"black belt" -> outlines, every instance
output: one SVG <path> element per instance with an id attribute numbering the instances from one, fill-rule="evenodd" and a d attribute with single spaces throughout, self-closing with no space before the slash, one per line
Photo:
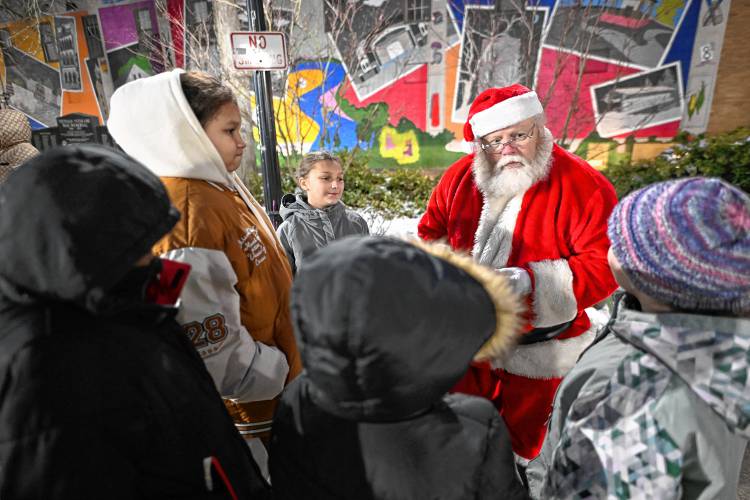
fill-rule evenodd
<path id="1" fill-rule="evenodd" d="M 566 330 L 572 325 L 573 320 L 562 324 L 555 325 L 548 327 L 535 328 L 528 332 L 522 335 L 518 343 L 521 345 L 528 345 L 553 339 Z"/>

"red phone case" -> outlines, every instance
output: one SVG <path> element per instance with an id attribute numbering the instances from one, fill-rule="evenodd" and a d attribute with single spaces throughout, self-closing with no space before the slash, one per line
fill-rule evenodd
<path id="1" fill-rule="evenodd" d="M 151 282 L 146 291 L 146 298 L 148 302 L 161 305 L 172 305 L 176 304 L 191 268 L 189 264 L 161 258 L 162 268 L 157 277 Z"/>

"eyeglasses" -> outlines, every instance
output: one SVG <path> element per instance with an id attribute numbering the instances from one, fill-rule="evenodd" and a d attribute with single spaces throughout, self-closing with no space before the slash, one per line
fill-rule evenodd
<path id="1" fill-rule="evenodd" d="M 519 144 L 523 143 L 533 136 L 533 132 L 536 125 L 535 123 L 527 133 L 518 133 L 513 135 L 508 141 L 504 142 L 499 140 L 495 140 L 489 143 L 480 142 L 481 149 L 486 152 L 489 150 L 491 152 L 500 152 L 506 145 Z"/>

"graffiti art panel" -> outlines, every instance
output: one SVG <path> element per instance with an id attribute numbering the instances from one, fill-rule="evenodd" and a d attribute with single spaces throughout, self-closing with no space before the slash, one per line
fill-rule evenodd
<path id="1" fill-rule="evenodd" d="M 79 53 L 77 39 L 76 22 L 74 17 L 60 16 L 54 18 L 55 24 L 55 31 L 57 39 L 57 50 L 60 66 L 60 76 L 62 89 L 66 91 L 83 91 L 82 84 L 81 71 L 79 63 Z"/>
<path id="2" fill-rule="evenodd" d="M 569 51 L 578 55 L 588 56 L 642 68 L 653 68 L 662 61 L 690 0 L 662 0 L 647 2 L 622 0 L 618 2 L 561 0 L 556 6 L 545 42 L 547 46 Z"/>
<path id="3" fill-rule="evenodd" d="M 164 64 L 155 3 L 151 0 L 148 0 L 124 5 L 118 5 L 100 8 L 99 15 L 113 83 L 115 89 L 129 81 L 158 73 L 164 70 Z"/>
<path id="4" fill-rule="evenodd" d="M 44 125 L 54 124 L 56 117 L 61 114 L 61 101 L 62 91 L 59 67 L 59 56 L 54 33 L 54 20 L 48 17 L 35 24 L 31 22 L 12 23 L 0 26 L 0 38 L 6 85 L 12 93 L 12 106 Z"/>
<path id="5" fill-rule="evenodd" d="M 528 8 L 519 9 L 516 5 L 508 3 L 504 9 L 499 9 L 495 6 L 470 5 L 466 7 L 464 15 L 464 27 L 461 45 L 460 67 L 456 84 L 452 118 L 454 122 L 465 122 L 469 107 L 479 93 L 490 87 L 501 87 L 520 82 L 532 87 L 540 55 L 542 32 L 546 22 L 547 8 Z"/>
<path id="6" fill-rule="evenodd" d="M 681 120 L 683 100 L 679 62 L 670 65 L 591 87 L 592 97 L 598 132 L 601 137 L 612 137 L 671 122 Z"/>

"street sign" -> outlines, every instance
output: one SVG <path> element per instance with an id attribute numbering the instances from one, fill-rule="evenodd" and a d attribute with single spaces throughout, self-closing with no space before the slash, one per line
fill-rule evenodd
<path id="1" fill-rule="evenodd" d="M 231 32 L 230 41 L 234 65 L 234 69 L 253 70 L 287 69 L 288 65 L 288 59 L 284 34 L 280 32 Z"/>

